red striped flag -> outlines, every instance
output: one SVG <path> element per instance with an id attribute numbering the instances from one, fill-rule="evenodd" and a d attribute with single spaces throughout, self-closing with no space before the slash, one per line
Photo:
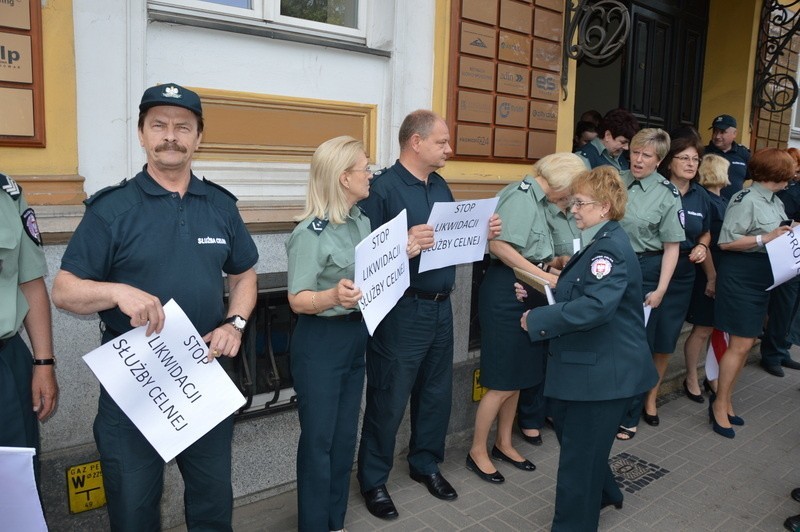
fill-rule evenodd
<path id="1" fill-rule="evenodd" d="M 727 349 L 729 338 L 729 334 L 713 328 L 708 348 L 705 366 L 706 377 L 709 381 L 716 380 L 719 376 L 719 362 Z"/>

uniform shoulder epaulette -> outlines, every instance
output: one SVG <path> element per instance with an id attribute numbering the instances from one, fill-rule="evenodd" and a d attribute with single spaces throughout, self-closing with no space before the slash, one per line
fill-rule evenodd
<path id="1" fill-rule="evenodd" d="M 530 190 L 531 186 L 532 185 L 523 179 L 519 184 L 518 189 L 519 191 L 526 192 L 526 193 Z"/>
<path id="2" fill-rule="evenodd" d="M 115 190 L 121 189 L 127 185 L 129 180 L 124 179 L 117 184 L 106 187 L 96 192 L 84 201 L 84 205 L 90 205 L 101 197 Z"/>
<path id="3" fill-rule="evenodd" d="M 371 181 L 371 185 L 375 183 L 376 181 L 377 180 L 384 176 L 388 174 L 389 167 L 385 167 L 380 169 L 373 172 L 372 175 Z"/>
<path id="4" fill-rule="evenodd" d="M 238 202 L 238 198 L 228 190 L 222 186 L 204 177 L 203 178 L 203 182 L 217 189 L 225 194 L 229 197 L 235 202 Z"/>
<path id="5" fill-rule="evenodd" d="M 0 187 L 15 201 L 19 198 L 21 194 L 21 190 L 19 186 L 13 179 L 8 176 L 4 174 L 0 173 Z"/>
<path id="6" fill-rule="evenodd" d="M 314 218 L 308 226 L 308 229 L 318 235 L 322 233 L 322 232 L 328 224 L 330 222 L 327 220 L 318 218 Z"/>
<path id="7" fill-rule="evenodd" d="M 679 197 L 680 193 L 675 185 L 674 185 L 667 179 L 663 179 L 661 183 L 663 185 L 669 189 L 675 197 Z"/>
<path id="8" fill-rule="evenodd" d="M 740 191 L 734 198 L 734 203 L 738 203 L 741 202 L 744 197 L 750 192 L 749 188 Z"/>

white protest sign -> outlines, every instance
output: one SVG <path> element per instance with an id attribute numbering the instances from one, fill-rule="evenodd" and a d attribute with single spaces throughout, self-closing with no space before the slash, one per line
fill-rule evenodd
<path id="1" fill-rule="evenodd" d="M 355 247 L 355 284 L 362 292 L 362 297 L 358 302 L 370 335 L 374 332 L 380 322 L 396 304 L 410 284 L 409 262 L 406 250 L 408 239 L 407 215 L 405 208 L 393 219 L 379 227 Z"/>
<path id="2" fill-rule="evenodd" d="M 800 242 L 795 232 L 796 228 L 787 232 L 767 243 L 766 247 L 769 258 L 774 280 L 774 284 L 767 289 L 768 291 L 800 274 Z"/>
<path id="3" fill-rule="evenodd" d="M 443 267 L 482 260 L 485 253 L 488 223 L 496 208 L 498 197 L 488 199 L 457 202 L 438 202 L 433 205 L 427 224 L 434 227 L 434 246 L 422 252 L 420 258 L 419 273 Z"/>
<path id="4" fill-rule="evenodd" d="M 46 532 L 47 528 L 35 482 L 33 466 L 33 458 L 36 453 L 35 448 L 9 447 L 0 447 L 0 483 L 8 488 L 0 499 L 0 516 L 2 516 L 2 529 L 11 531 Z"/>
<path id="5" fill-rule="evenodd" d="M 113 399 L 166 462 L 172 459 L 244 404 L 245 399 L 216 360 L 207 361 L 207 347 L 187 316 L 173 299 L 164 305 L 165 323 L 161 332 L 145 336 L 146 326 L 136 328 L 110 341 L 84 356 L 84 360 Z"/>

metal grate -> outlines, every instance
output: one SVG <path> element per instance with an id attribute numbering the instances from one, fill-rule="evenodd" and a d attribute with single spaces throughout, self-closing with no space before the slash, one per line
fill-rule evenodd
<path id="1" fill-rule="evenodd" d="M 657 465 L 627 453 L 621 453 L 609 459 L 609 464 L 616 481 L 620 489 L 630 493 L 634 493 L 640 490 L 656 480 L 666 475 L 669 471 Z"/>

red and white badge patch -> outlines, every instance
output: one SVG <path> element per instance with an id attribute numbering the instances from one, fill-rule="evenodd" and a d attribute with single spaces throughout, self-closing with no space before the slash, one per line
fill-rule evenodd
<path id="1" fill-rule="evenodd" d="M 592 275 L 594 275 L 598 280 L 601 279 L 610 273 L 612 269 L 612 261 L 608 258 L 604 256 L 599 256 L 592 259 L 590 270 Z"/>

